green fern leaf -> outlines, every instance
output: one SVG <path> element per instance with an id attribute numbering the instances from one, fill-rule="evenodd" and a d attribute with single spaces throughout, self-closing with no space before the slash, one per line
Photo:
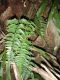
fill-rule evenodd
<path id="1" fill-rule="evenodd" d="M 7 27 L 8 25 L 7 30 L 8 34 L 6 36 L 6 43 L 5 41 L 6 45 L 7 52 L 6 50 L 7 55 L 8 59 L 7 57 L 8 61 L 8 65 L 12 64 L 11 63 L 11 61 L 15 61 L 16 64 L 19 72 L 22 79 L 22 80 L 26 80 L 26 77 L 27 79 L 30 75 L 30 78 L 33 73 L 31 72 L 32 66 L 32 61 L 31 63 L 32 59 L 31 56 L 31 52 L 29 52 L 29 48 L 31 44 L 27 39 L 27 35 L 28 36 L 33 33 L 34 33 L 34 26 L 35 26 L 31 21 L 31 23 L 28 21 L 24 19 L 22 19 L 18 21 L 15 19 L 13 19 L 11 23 L 10 19 L 7 24 L 8 24 Z M 29 73 L 26 75 L 24 74 Z M 26 68 L 26 72 L 25 70 Z"/>

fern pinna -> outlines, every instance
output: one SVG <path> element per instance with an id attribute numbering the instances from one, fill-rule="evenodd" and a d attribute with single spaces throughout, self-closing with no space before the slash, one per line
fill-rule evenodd
<path id="1" fill-rule="evenodd" d="M 27 80 L 29 76 L 30 77 L 34 78 L 32 71 L 31 70 L 33 65 L 34 67 L 34 64 L 32 64 L 32 59 L 34 58 L 30 56 L 32 56 L 32 54 L 29 50 L 29 47 L 32 45 L 31 42 L 29 42 L 27 38 L 30 34 L 34 34 L 34 29 L 35 25 L 30 21 L 28 21 L 25 19 L 18 20 L 16 19 L 11 19 L 13 20 L 8 20 L 7 23 L 7 34 L 5 39 L 6 51 L 8 63 L 7 64 L 9 65 L 7 69 L 8 69 L 7 72 L 9 70 L 9 75 L 8 74 L 7 73 L 8 77 L 7 75 L 7 80 L 10 80 L 11 76 L 10 78 L 10 66 L 11 62 L 14 62 L 14 60 L 16 64 L 21 78 L 21 80 Z"/>

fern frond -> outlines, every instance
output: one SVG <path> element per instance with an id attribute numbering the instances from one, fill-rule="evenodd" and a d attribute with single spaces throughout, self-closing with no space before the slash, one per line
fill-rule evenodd
<path id="1" fill-rule="evenodd" d="M 12 24 L 10 20 L 6 23 L 8 24 L 7 27 L 8 25 L 7 30 L 8 34 L 6 36 L 6 40 L 5 44 L 6 42 L 6 47 L 7 51 L 6 51 L 8 59 L 9 66 L 11 63 L 11 61 L 15 61 L 16 64 L 19 72 L 22 79 L 23 80 L 27 80 L 27 78 L 32 76 L 33 73 L 31 71 L 33 65 L 31 61 L 32 61 L 32 59 L 31 54 L 33 53 L 29 52 L 29 48 L 31 44 L 32 43 L 27 40 L 27 36 L 29 36 L 29 35 L 34 33 L 34 26 L 33 25 L 35 24 L 31 25 L 33 24 L 28 21 L 24 19 L 19 20 L 19 21 L 15 19 L 13 21 L 12 19 Z"/>
<path id="2" fill-rule="evenodd" d="M 46 25 L 47 24 L 46 21 L 45 22 L 42 16 L 42 12 L 43 13 L 45 9 L 47 4 L 47 0 L 45 0 L 41 5 L 38 11 L 37 12 L 36 16 L 35 17 L 34 22 L 36 25 L 36 30 L 39 35 L 41 35 L 41 37 L 44 37 Z"/>

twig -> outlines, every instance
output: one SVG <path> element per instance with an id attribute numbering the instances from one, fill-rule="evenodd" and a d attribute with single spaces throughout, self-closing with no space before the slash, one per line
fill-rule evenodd
<path id="1" fill-rule="evenodd" d="M 46 80 L 58 80 L 55 76 L 51 74 L 50 76 L 51 71 L 50 73 L 49 71 L 49 73 L 45 71 L 41 68 L 37 67 L 33 67 L 32 70 L 33 71 L 39 74 Z"/>
<path id="2" fill-rule="evenodd" d="M 21 80 L 19 76 L 17 68 L 15 62 L 12 62 L 11 65 L 11 76 L 12 80 Z"/>

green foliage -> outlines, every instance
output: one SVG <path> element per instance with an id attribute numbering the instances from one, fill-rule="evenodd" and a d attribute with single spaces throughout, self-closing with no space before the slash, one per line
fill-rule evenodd
<path id="1" fill-rule="evenodd" d="M 2 80 L 2 65 L 0 61 L 0 80 Z"/>
<path id="2" fill-rule="evenodd" d="M 52 21 L 53 19 L 57 28 L 58 33 L 60 34 L 60 14 L 59 14 L 57 9 L 58 1 L 56 0 L 52 1 L 52 5 L 51 9 L 49 13 L 49 15 L 47 19 L 47 21 L 45 21 L 43 17 L 42 16 L 42 15 L 44 12 L 46 8 L 47 2 L 47 0 L 43 1 L 43 2 L 40 7 L 36 14 L 35 19 L 34 17 L 34 22 L 36 25 L 36 32 L 42 37 L 46 36 L 45 35 L 45 30 L 47 26 L 47 22 L 52 19 Z M 47 12 L 47 14 L 48 14 L 48 13 Z"/>
<path id="3" fill-rule="evenodd" d="M 51 59 L 48 54 L 49 53 L 47 53 L 44 51 L 35 47 L 34 48 L 32 43 L 28 41 L 27 37 L 30 35 L 33 35 L 35 30 L 36 30 L 36 31 L 40 36 L 44 38 L 45 32 L 46 26 L 47 28 L 47 23 L 50 19 L 53 19 L 57 28 L 57 30 L 59 33 L 60 35 L 60 16 L 57 10 L 57 6 L 56 6 L 57 4 L 55 3 L 53 4 L 47 20 L 49 20 L 46 22 L 42 16 L 42 14 L 45 10 L 48 0 L 46 0 L 44 1 L 43 2 L 40 7 L 36 14 L 35 19 L 34 17 L 34 22 L 30 21 L 31 20 L 22 19 L 16 20 L 18 19 L 12 19 L 7 21 L 7 35 L 5 37 L 5 46 L 6 48 L 4 53 L 0 55 L 0 61 L 3 61 L 2 65 L 0 62 L 0 80 L 2 80 L 2 69 L 5 64 L 6 64 L 6 71 L 7 73 L 6 80 L 11 80 L 10 69 L 11 62 L 15 62 L 18 70 L 19 72 L 18 71 L 20 78 L 21 76 L 21 80 L 28 80 L 26 79 L 31 78 L 31 80 L 35 80 L 34 76 L 35 77 L 36 77 L 32 71 L 32 67 L 35 66 L 37 65 L 31 61 L 35 58 L 31 56 L 33 55 L 32 54 L 29 50 L 30 47 L 32 47 L 36 50 L 37 50 L 38 53 L 41 53 L 39 54 L 48 60 L 49 60 Z"/>
<path id="4" fill-rule="evenodd" d="M 0 53 L 0 80 L 3 80 L 3 68 L 5 67 L 6 61 L 6 55 L 4 51 L 1 55 Z"/>
<path id="5" fill-rule="evenodd" d="M 45 10 L 47 4 L 47 0 L 46 0 L 44 1 L 43 2 L 40 7 L 39 10 L 38 10 L 34 20 L 34 22 L 36 25 L 36 30 L 39 35 L 41 35 L 41 37 L 44 37 L 46 26 L 47 22 L 46 24 L 46 20 L 45 22 L 42 16 L 42 14 Z"/>
<path id="6" fill-rule="evenodd" d="M 5 43 L 7 51 L 6 51 L 8 63 L 9 66 L 7 67 L 9 72 L 10 72 L 10 66 L 11 62 L 15 61 L 16 64 L 19 72 L 20 74 L 21 79 L 23 80 L 27 80 L 28 76 L 29 77 L 33 78 L 32 80 L 34 79 L 34 77 L 33 73 L 31 71 L 33 65 L 34 67 L 34 64 L 32 62 L 33 57 L 31 57 L 32 53 L 30 52 L 29 51 L 29 47 L 32 45 L 31 42 L 28 41 L 27 38 L 29 35 L 34 33 L 34 27 L 35 25 L 31 22 L 28 21 L 24 19 L 19 20 L 15 19 L 11 20 L 12 21 L 8 20 L 7 25 L 8 26 L 7 29 L 8 34 L 6 36 Z M 10 73 L 8 74 L 10 75 Z M 10 78 L 10 76 L 8 77 Z M 8 78 L 6 79 L 8 80 Z"/>

